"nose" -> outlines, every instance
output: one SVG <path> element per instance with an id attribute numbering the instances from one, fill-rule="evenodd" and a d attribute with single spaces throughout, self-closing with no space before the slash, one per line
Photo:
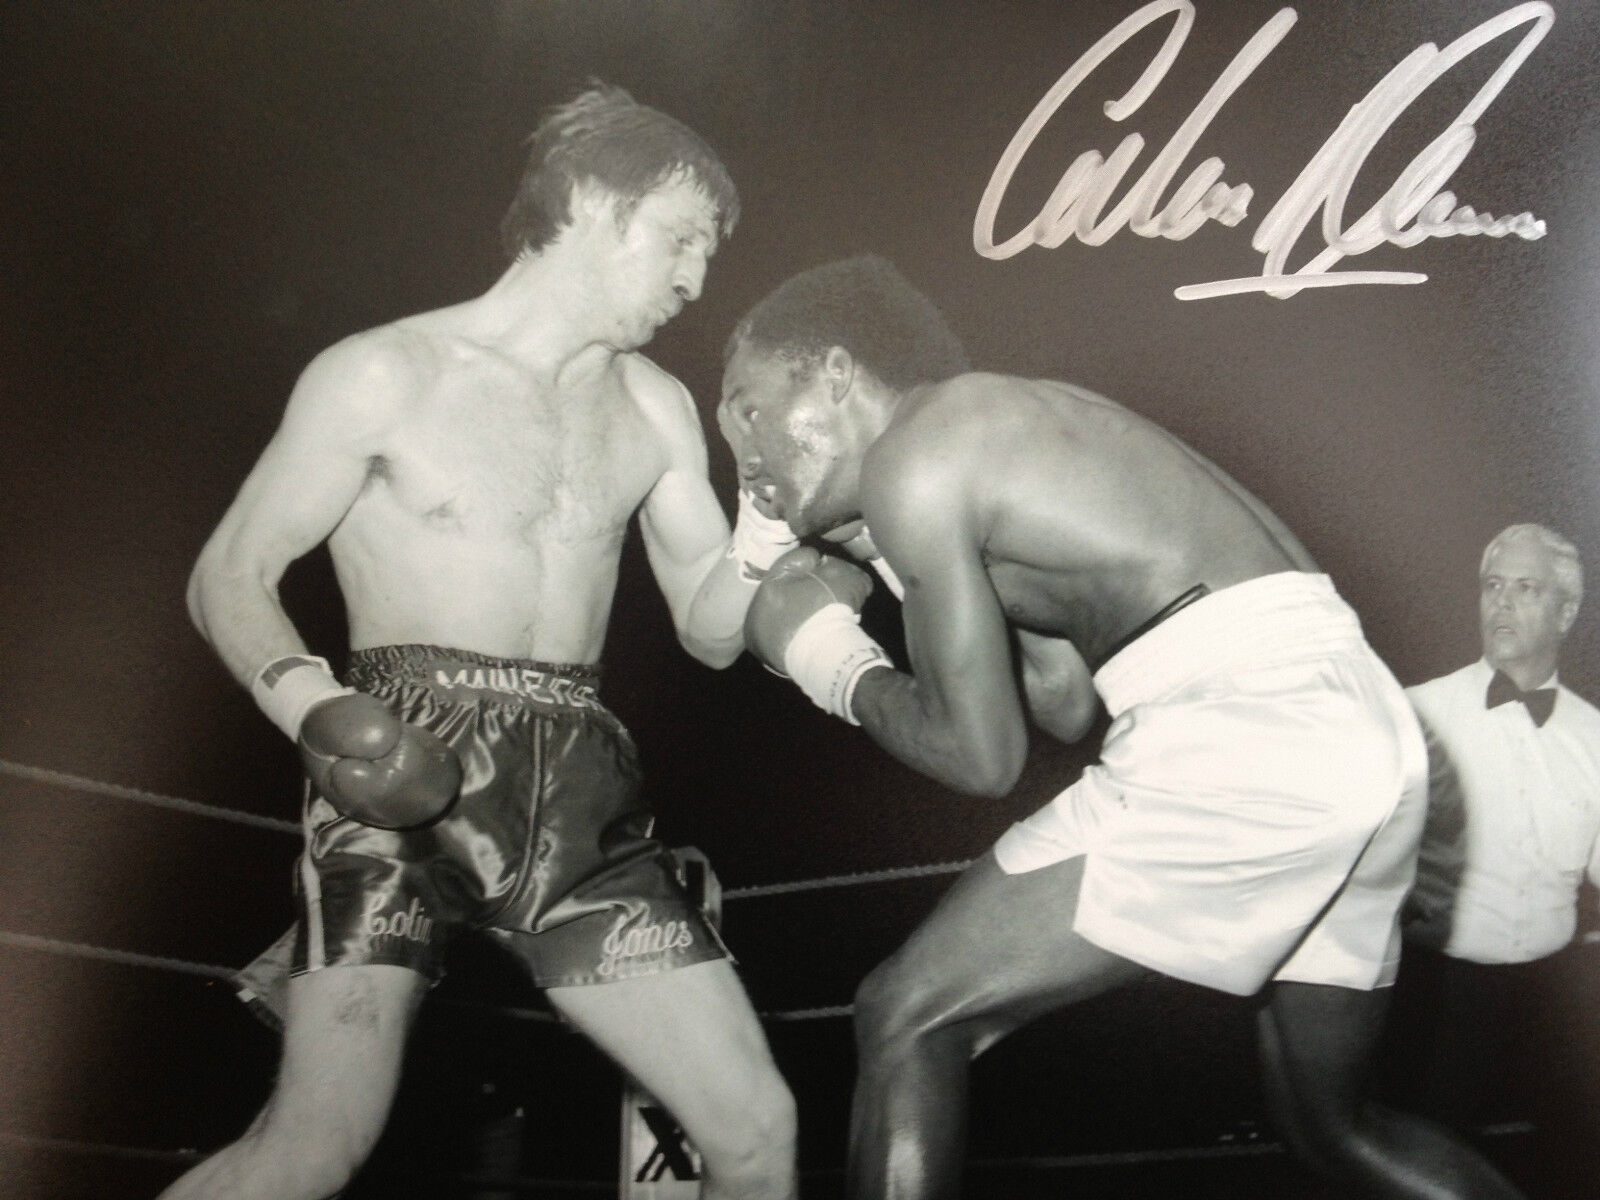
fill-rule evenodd
<path id="1" fill-rule="evenodd" d="M 674 290 L 686 304 L 698 299 L 701 293 L 707 266 L 705 255 L 699 253 L 685 256 L 679 263 L 674 284 Z"/>

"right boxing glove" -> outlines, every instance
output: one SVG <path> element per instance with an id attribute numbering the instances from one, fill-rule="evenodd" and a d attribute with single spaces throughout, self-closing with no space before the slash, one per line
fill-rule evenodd
<path id="1" fill-rule="evenodd" d="M 305 655 L 293 655 L 267 663 L 254 677 L 250 690 L 265 714 L 298 745 L 306 772 L 321 794 L 343 814 L 369 825 L 392 829 L 412 828 L 439 820 L 454 803 L 461 781 L 461 765 L 453 750 L 435 735 L 400 720 L 375 698 L 339 684 L 323 659 Z"/>
<path id="2" fill-rule="evenodd" d="M 364 824 L 391 830 L 415 829 L 439 821 L 454 805 L 462 780 L 461 762 L 452 748 L 431 732 L 398 719 L 379 701 L 366 693 L 355 692 L 325 700 L 311 708 L 303 721 L 298 740 L 305 769 L 320 793 L 341 813 Z"/>

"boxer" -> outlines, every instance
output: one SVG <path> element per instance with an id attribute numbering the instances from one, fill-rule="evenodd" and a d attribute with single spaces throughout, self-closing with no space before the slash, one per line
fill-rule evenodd
<path id="1" fill-rule="evenodd" d="M 372 1149 L 387 1116 L 414 1011 L 455 935 L 481 930 L 515 958 L 555 1009 L 670 1109 L 704 1158 L 705 1197 L 789 1198 L 795 1191 L 793 1103 L 721 942 L 676 882 L 669 853 L 651 837 L 632 739 L 598 699 L 598 666 L 627 525 L 636 511 L 649 560 L 684 646 L 705 664 L 725 667 L 743 650 L 742 622 L 760 574 L 794 539 L 746 498 L 733 536 L 708 482 L 704 436 L 688 392 L 637 351 L 700 292 L 709 259 L 737 221 L 738 195 L 716 155 L 687 127 L 602 85 L 551 111 L 535 132 L 528 166 L 502 228 L 511 265 L 483 296 L 348 338 L 317 357 L 296 384 L 281 425 L 200 556 L 188 596 L 195 621 L 229 669 L 301 751 L 310 778 L 282 1066 L 270 1100 L 246 1134 L 173 1184 L 167 1196 L 276 1200 L 329 1196 L 344 1186 Z M 347 608 L 352 652 L 344 682 L 307 651 L 276 596 L 287 564 L 326 539 Z"/>
<path id="2" fill-rule="evenodd" d="M 969 372 L 961 347 L 933 305 L 883 260 L 867 257 L 821 266 L 781 284 L 741 321 L 728 342 L 720 424 L 733 432 L 745 479 L 797 533 L 860 543 L 862 522 L 903 594 L 909 669 L 900 671 L 860 627 L 853 568 L 803 549 L 777 563 L 747 614 L 747 643 L 759 658 L 908 765 L 959 791 L 998 798 L 1015 784 L 1027 753 L 1027 719 L 1068 742 L 1084 737 L 1102 701 L 1112 717 L 1100 762 L 969 869 L 907 943 L 863 981 L 854 1008 L 859 1050 L 848 1189 L 854 1197 L 952 1197 L 960 1180 L 969 1060 L 1029 1020 L 1154 971 L 1240 995 L 1268 990 L 1258 1026 L 1267 1090 L 1282 1129 L 1301 1154 L 1352 1189 L 1372 1196 L 1507 1198 L 1518 1193 L 1484 1161 L 1439 1130 L 1364 1101 L 1362 1079 L 1399 958 L 1397 914 L 1412 878 L 1426 795 L 1424 744 L 1401 689 L 1364 640 L 1357 618 L 1281 520 L 1213 464 L 1134 412 L 1072 385 Z"/>

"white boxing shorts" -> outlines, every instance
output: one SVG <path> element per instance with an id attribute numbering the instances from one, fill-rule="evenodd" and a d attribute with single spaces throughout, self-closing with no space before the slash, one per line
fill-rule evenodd
<path id="1" fill-rule="evenodd" d="M 1093 678 L 1112 718 L 1100 762 L 1033 816 L 1014 825 L 994 847 L 1000 866 L 1009 873 L 1024 872 L 1081 855 L 1086 859 L 1074 930 L 1096 945 L 1167 975 L 1244 996 L 1273 979 L 1370 989 L 1392 983 L 1399 961 L 1399 908 L 1412 882 L 1426 805 L 1427 767 L 1422 733 L 1400 686 L 1364 640 L 1358 619 L 1323 574 L 1287 573 L 1262 577 L 1204 596 L 1107 660 Z"/>

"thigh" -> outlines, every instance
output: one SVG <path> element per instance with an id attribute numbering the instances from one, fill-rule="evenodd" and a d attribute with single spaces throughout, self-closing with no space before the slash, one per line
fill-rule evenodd
<path id="1" fill-rule="evenodd" d="M 718 960 L 609 983 L 548 988 L 546 995 L 552 1006 L 595 1043 L 672 1112 L 698 1142 L 704 1139 L 707 1130 L 769 1101 L 773 1090 L 783 1088 L 759 1021 L 729 961 Z"/>
<path id="2" fill-rule="evenodd" d="M 287 1128 L 299 1135 L 324 1130 L 369 1143 L 375 1139 L 383 1124 L 397 1084 L 406 1039 L 428 981 L 414 970 L 388 965 L 329 967 L 292 978 L 289 985 L 283 1052 L 279 1075 L 266 1115 L 268 1124 Z"/>
<path id="3" fill-rule="evenodd" d="M 1323 1128 L 1352 1121 L 1364 1097 L 1374 1050 L 1382 1031 L 1391 988 L 1363 990 L 1330 985 L 1282 982 L 1271 985 L 1270 996 L 1260 1015 L 1263 1063 L 1269 1089 L 1292 1108 L 1293 1119 Z"/>
<path id="4" fill-rule="evenodd" d="M 892 1009 L 895 995 L 908 996 L 921 1013 L 944 1024 L 988 1017 L 1004 1017 L 1013 1027 L 1057 1008 L 1084 999 L 1148 973 L 1147 969 L 1092 943 L 1072 930 L 1085 861 L 1081 856 L 1030 871 L 1008 875 L 988 853 L 964 873 L 902 947 L 874 972 L 873 991 L 888 992 Z"/>

